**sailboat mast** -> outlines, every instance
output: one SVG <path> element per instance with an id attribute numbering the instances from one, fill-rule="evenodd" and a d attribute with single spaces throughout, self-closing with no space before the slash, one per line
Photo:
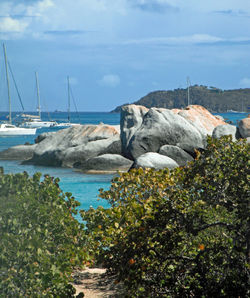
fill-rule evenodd
<path id="1" fill-rule="evenodd" d="M 38 105 L 37 109 L 38 109 L 39 118 L 41 119 L 41 113 L 40 98 L 40 94 L 38 80 L 38 76 L 37 72 L 35 72 L 36 82 L 37 96 L 38 101 Z"/>
<path id="2" fill-rule="evenodd" d="M 190 104 L 190 80 L 188 76 L 187 78 L 187 99 L 188 107 Z"/>
<path id="3" fill-rule="evenodd" d="M 70 122 L 70 89 L 69 76 L 67 76 L 68 88 L 68 122 Z"/>
<path id="4" fill-rule="evenodd" d="M 8 73 L 8 69 L 7 56 L 6 51 L 5 44 L 3 44 L 4 56 L 5 60 L 6 76 L 7 82 L 8 94 L 9 110 L 9 123 L 13 122 L 12 121 L 11 112 L 11 105 L 10 90 L 9 78 Z"/>

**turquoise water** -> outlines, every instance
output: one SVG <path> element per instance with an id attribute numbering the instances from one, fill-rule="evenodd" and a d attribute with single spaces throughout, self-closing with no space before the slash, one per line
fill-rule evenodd
<path id="1" fill-rule="evenodd" d="M 223 117 L 226 121 L 231 121 L 233 125 L 237 125 L 238 121 L 247 117 L 248 113 L 243 113 L 239 112 L 241 113 L 235 112 L 227 112 L 223 113 L 215 113 L 215 115 L 219 115 Z"/>
<path id="2" fill-rule="evenodd" d="M 71 192 L 74 197 L 81 203 L 80 209 L 87 209 L 91 206 L 95 208 L 99 205 L 106 207 L 108 206 L 107 202 L 103 200 L 98 201 L 98 190 L 101 188 L 108 189 L 113 175 L 91 175 L 64 168 L 45 167 L 30 165 L 22 165 L 17 161 L 0 161 L 0 166 L 4 167 L 5 173 L 16 173 L 26 171 L 31 175 L 36 172 L 40 172 L 43 174 L 48 174 L 54 177 L 60 177 L 60 187 L 65 192 Z M 83 113 L 79 113 L 80 122 L 77 113 L 73 113 L 71 122 L 79 122 L 83 124 L 89 123 L 94 124 L 102 123 L 114 125 L 119 124 L 120 118 L 120 114 L 100 113 Z M 0 137 L 0 151 L 15 145 L 22 144 L 26 142 L 33 143 L 36 136 L 24 136 L 20 137 Z M 236 124 L 241 119 L 246 117 L 248 113 L 221 113 L 220 115 Z M 50 115 L 52 119 L 63 121 L 67 121 L 67 113 L 51 113 Z M 37 135 L 42 133 L 54 129 L 44 129 L 46 128 L 37 130 Z M 45 120 L 49 119 L 47 114 L 43 114 L 43 119 Z"/>
<path id="3" fill-rule="evenodd" d="M 4 173 L 16 173 L 25 171 L 32 175 L 36 172 L 41 172 L 43 175 L 48 174 L 51 176 L 60 178 L 60 187 L 65 192 L 71 192 L 72 194 L 81 204 L 80 209 L 89 209 L 92 205 L 93 209 L 100 205 L 104 207 L 108 207 L 108 203 L 102 199 L 98 201 L 99 188 L 108 189 L 110 186 L 110 182 L 114 175 L 89 175 L 66 168 L 62 168 L 46 167 L 30 165 L 21 165 L 19 161 L 6 161 L 0 160 L 0 166 L 4 168 Z M 120 114 L 102 113 L 89 113 L 85 112 L 83 113 L 79 113 L 80 121 L 77 113 L 73 113 L 71 116 L 71 122 L 78 122 L 84 124 L 98 124 L 102 122 L 106 124 L 115 125 L 119 124 L 120 120 Z M 49 129 L 43 128 L 37 130 L 36 136 L 6 137 L 0 137 L 0 151 L 16 145 L 23 144 L 27 142 L 33 143 L 37 135 L 47 131 L 52 131 L 56 129 Z M 60 120 L 60 122 L 67 121 L 67 113 L 51 113 L 50 115 L 52 119 Z M 44 114 L 42 119 L 49 120 L 48 115 Z"/>
<path id="4" fill-rule="evenodd" d="M 100 122 L 112 125 L 116 125 L 120 123 L 120 114 L 115 113 L 95 112 L 81 112 L 77 113 L 71 113 L 71 123 L 92 124 L 99 124 Z M 7 137 L 1 137 L 0 142 L 0 151 L 1 151 L 15 145 L 22 144 L 27 142 L 34 143 L 35 137 L 44 132 L 51 131 L 55 131 L 62 128 L 42 128 L 37 130 L 36 136 Z M 66 112 L 58 112 L 54 113 L 42 113 L 42 120 L 46 121 L 51 119 L 55 120 L 59 122 L 66 122 L 68 115 Z M 6 112 L 0 112 L 0 120 L 7 120 L 6 116 L 9 114 Z M 21 113 L 13 113 L 12 117 L 18 124 L 18 115 Z M 27 114 L 35 114 L 31 112 L 27 112 Z"/>
<path id="5" fill-rule="evenodd" d="M 110 182 L 114 175 L 90 175 L 79 172 L 73 171 L 72 169 L 64 168 L 51 168 L 39 166 L 29 165 L 20 165 L 18 161 L 0 161 L 0 165 L 4 168 L 4 173 L 16 173 L 25 171 L 32 175 L 37 172 L 41 172 L 43 175 L 48 174 L 51 176 L 60 178 L 59 184 L 61 189 L 65 192 L 70 192 L 75 198 L 81 204 L 79 209 L 83 209 L 87 210 L 91 207 L 96 208 L 100 205 L 104 207 L 108 207 L 108 203 L 102 199 L 99 202 L 98 194 L 100 188 L 108 189 L 110 185 Z M 79 215 L 77 219 L 80 219 Z"/>

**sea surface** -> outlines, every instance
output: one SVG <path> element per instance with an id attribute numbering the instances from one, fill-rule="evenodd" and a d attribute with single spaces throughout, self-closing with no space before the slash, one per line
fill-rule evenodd
<path id="1" fill-rule="evenodd" d="M 81 204 L 80 209 L 87 209 L 91 206 L 95 208 L 100 205 L 108 208 L 108 204 L 104 199 L 98 200 L 99 188 L 109 189 L 111 180 L 114 175 L 92 174 L 86 174 L 65 168 L 47 167 L 28 165 L 21 165 L 19 161 L 4 161 L 0 160 L 0 166 L 4 168 L 4 173 L 16 173 L 26 171 L 31 175 L 38 172 L 60 178 L 60 187 L 65 192 L 70 192 Z M 120 124 L 120 114 L 100 112 L 82 112 L 76 113 L 71 113 L 71 122 L 75 122 L 83 124 L 98 124 L 101 122 L 106 124 L 115 125 Z M 36 136 L 46 131 L 55 131 L 57 128 L 43 128 L 37 130 L 37 135 L 35 136 L 4 137 L 0 137 L 0 151 L 1 151 L 15 145 L 23 144 L 27 142 L 34 143 Z M 42 113 L 42 120 L 55 120 L 59 122 L 67 121 L 68 114 L 64 112 L 54 112 L 49 114 L 45 113 Z M 220 115 L 225 119 L 236 125 L 238 121 L 246 117 L 248 113 L 236 113 L 238 112 L 231 113 L 218 113 L 215 115 Z M 2 112 L 0 115 L 0 119 L 5 120 L 7 113 Z M 13 113 L 13 118 L 17 120 L 18 113 Z"/>

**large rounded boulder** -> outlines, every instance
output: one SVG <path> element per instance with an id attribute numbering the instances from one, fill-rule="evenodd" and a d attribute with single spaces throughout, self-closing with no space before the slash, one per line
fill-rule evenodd
<path id="1" fill-rule="evenodd" d="M 250 137 L 250 117 L 246 118 L 245 118 L 241 120 L 240 120 L 238 125 L 240 133 L 243 138 L 247 138 Z"/>
<path id="2" fill-rule="evenodd" d="M 183 166 L 188 164 L 186 163 L 193 161 L 194 158 L 189 154 L 182 149 L 176 146 L 170 145 L 165 145 L 161 147 L 159 151 L 159 154 L 164 155 L 171 158 L 172 159 L 180 166 Z"/>
<path id="3" fill-rule="evenodd" d="M 147 152 L 158 152 L 160 148 L 164 145 L 172 145 L 177 146 L 189 152 L 193 153 L 196 148 L 204 148 L 205 144 L 205 141 L 203 136 L 195 126 L 189 123 L 186 119 L 182 117 L 170 110 L 164 109 L 155 108 L 151 108 L 148 112 L 144 117 L 141 126 L 136 131 L 131 139 L 129 143 L 128 148 L 129 157 L 134 160 L 141 155 Z"/>
<path id="4" fill-rule="evenodd" d="M 146 107 L 132 104 L 133 105 L 127 105 L 122 107 L 121 110 L 120 118 L 121 134 L 122 152 L 124 156 L 126 156 L 131 157 L 128 151 L 128 146 L 131 139 L 137 130 L 141 125 L 142 124 L 144 115 L 149 111 Z"/>
<path id="5" fill-rule="evenodd" d="M 27 144 L 25 145 L 20 145 L 14 146 L 0 152 L 0 159 L 9 160 L 26 160 L 32 158 L 32 157 L 37 145 L 35 144 Z"/>
<path id="6" fill-rule="evenodd" d="M 33 155 L 32 159 L 27 162 L 30 163 L 49 166 L 61 166 L 72 167 L 75 162 L 86 160 L 92 157 L 108 153 L 117 154 L 121 153 L 120 135 L 117 127 L 101 124 L 99 125 L 83 125 L 75 126 L 65 129 L 60 130 L 52 134 L 49 134 L 38 143 Z"/>
<path id="7" fill-rule="evenodd" d="M 226 125 L 220 125 L 214 128 L 212 135 L 213 138 L 219 138 L 225 135 L 231 135 L 233 141 L 236 141 L 240 136 L 239 132 L 236 126 L 228 124 L 224 124 Z"/>
<path id="8" fill-rule="evenodd" d="M 208 135 L 212 136 L 213 129 L 219 125 L 225 125 L 226 123 L 224 120 L 211 114 L 209 111 L 202 106 L 198 105 L 189 105 L 189 106 L 182 110 L 176 109 L 172 110 L 176 113 L 187 120 L 188 122 L 196 127 L 205 138 Z"/>
<path id="9" fill-rule="evenodd" d="M 85 144 L 79 145 L 75 147 L 70 147 L 66 149 L 62 152 L 60 153 L 61 157 L 62 163 L 61 165 L 65 167 L 70 167 L 75 163 L 79 161 L 85 161 L 89 159 L 100 155 L 107 154 L 121 154 L 121 143 L 119 135 L 116 135 L 109 138 L 99 140 L 91 141 Z"/>
<path id="10" fill-rule="evenodd" d="M 123 171 L 128 171 L 133 163 L 132 161 L 120 155 L 116 154 L 102 154 L 104 155 L 97 156 L 89 159 L 83 162 L 75 164 L 74 167 L 76 167 L 82 170 L 82 171 L 98 173 L 99 172 L 113 172 L 120 171 L 125 172 Z"/>
<path id="11" fill-rule="evenodd" d="M 157 170 L 167 168 L 172 169 L 179 166 L 178 165 L 173 159 L 155 152 L 148 152 L 138 157 L 134 162 L 131 168 L 153 168 Z"/>

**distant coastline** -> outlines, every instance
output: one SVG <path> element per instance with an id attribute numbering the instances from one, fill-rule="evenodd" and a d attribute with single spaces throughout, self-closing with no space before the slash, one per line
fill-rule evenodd
<path id="1" fill-rule="evenodd" d="M 195 105 L 200 105 L 204 107 L 213 113 L 232 112 L 241 113 L 241 112 L 245 113 L 250 112 L 250 88 L 240 89 L 224 90 L 211 86 L 195 85 L 189 87 L 190 104 Z M 171 109 L 176 108 L 180 109 L 187 106 L 187 96 L 188 98 L 187 88 L 180 88 L 172 90 L 162 90 L 150 92 L 150 93 L 136 101 L 129 104 L 141 105 L 149 108 L 153 107 Z M 111 111 L 113 113 L 119 113 L 122 106 L 123 106 L 129 103 L 125 103 Z"/>

